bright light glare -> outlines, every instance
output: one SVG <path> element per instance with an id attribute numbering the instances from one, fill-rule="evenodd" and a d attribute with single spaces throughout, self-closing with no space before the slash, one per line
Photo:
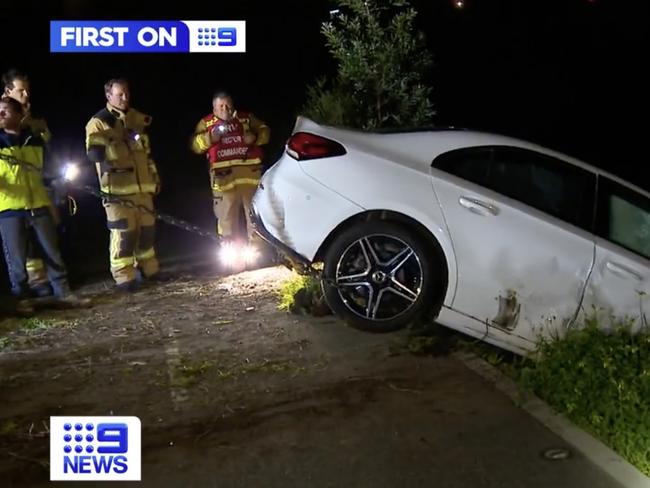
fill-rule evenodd
<path id="1" fill-rule="evenodd" d="M 235 243 L 231 242 L 227 242 L 222 244 L 218 252 L 219 260 L 225 265 L 233 267 L 243 265 L 249 265 L 255 263 L 259 257 L 259 251 L 254 246 Z"/>
<path id="2" fill-rule="evenodd" d="M 73 163 L 67 163 L 64 168 L 63 173 L 63 178 L 67 181 L 71 181 L 75 180 L 78 176 L 80 172 L 80 170 L 77 164 Z"/>
<path id="3" fill-rule="evenodd" d="M 225 243 L 220 246 L 219 252 L 219 257 L 221 261 L 225 264 L 229 265 L 231 264 L 235 264 L 238 256 L 238 252 L 237 247 L 234 243 Z"/>
<path id="4" fill-rule="evenodd" d="M 256 262 L 259 256 L 259 252 L 255 247 L 250 245 L 246 245 L 242 251 L 242 258 L 246 264 L 252 264 Z"/>

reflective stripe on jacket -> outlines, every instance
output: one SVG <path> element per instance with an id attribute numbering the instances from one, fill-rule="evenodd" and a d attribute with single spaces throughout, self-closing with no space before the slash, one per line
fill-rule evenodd
<path id="1" fill-rule="evenodd" d="M 0 128 L 0 211 L 13 210 L 31 210 L 51 205 L 44 183 L 42 174 L 44 153 L 42 139 L 33 135 L 29 129 L 24 129 L 17 135 L 9 134 Z M 24 165 L 11 163 L 11 157 L 29 164 L 29 168 Z M 3 156 L 7 156 L 6 160 Z"/>
<path id="2" fill-rule="evenodd" d="M 213 113 L 202 118 L 198 123 L 195 129 L 191 145 L 193 152 L 206 154 L 212 168 L 224 168 L 235 166 L 259 165 L 262 161 L 262 150 L 259 146 L 266 144 L 269 139 L 269 129 L 264 123 L 248 112 L 236 111 L 230 120 L 226 121 L 218 118 Z M 225 129 L 221 141 L 215 144 L 211 139 L 211 131 L 216 126 L 221 126 Z M 243 143 L 243 136 L 248 133 L 254 134 L 258 137 L 253 145 L 247 146 Z"/>
<path id="3" fill-rule="evenodd" d="M 261 178 L 261 173 L 262 165 L 253 165 L 235 166 L 224 168 L 215 168 L 211 169 L 212 175 L 211 181 L 212 185 L 212 190 L 216 192 L 225 192 L 233 189 L 238 186 L 247 185 L 256 186 Z"/>
<path id="4" fill-rule="evenodd" d="M 102 192 L 117 195 L 130 195 L 142 193 L 156 194 L 160 183 L 155 162 L 151 159 L 149 139 L 145 131 L 151 122 L 151 117 L 133 109 L 123 112 L 107 104 L 107 107 L 99 111 L 86 125 L 86 146 L 88 158 L 95 163 Z"/>

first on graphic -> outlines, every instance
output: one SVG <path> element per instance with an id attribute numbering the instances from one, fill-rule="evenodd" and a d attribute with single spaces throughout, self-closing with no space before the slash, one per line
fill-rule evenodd
<path id="1" fill-rule="evenodd" d="M 204 52 L 246 52 L 246 21 L 64 21 L 50 21 L 50 53 L 81 53 L 85 52 L 102 53 L 128 52 L 132 53 L 157 52 L 197 53 Z"/>

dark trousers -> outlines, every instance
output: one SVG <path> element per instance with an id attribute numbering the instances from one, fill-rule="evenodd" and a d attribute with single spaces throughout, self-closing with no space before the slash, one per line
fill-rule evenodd
<path id="1" fill-rule="evenodd" d="M 58 246 L 56 229 L 51 214 L 47 212 L 36 212 L 36 215 L 12 216 L 6 216 L 0 217 L 0 234 L 2 238 L 4 253 L 12 289 L 12 294 L 18 297 L 28 296 L 28 275 L 26 270 L 28 231 L 30 227 L 33 229 L 38 245 L 42 251 L 43 258 L 47 269 L 47 273 L 54 295 L 59 296 L 65 295 L 69 290 L 66 269 Z"/>

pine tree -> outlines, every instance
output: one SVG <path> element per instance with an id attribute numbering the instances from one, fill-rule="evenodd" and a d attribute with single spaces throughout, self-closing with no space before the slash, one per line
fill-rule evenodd
<path id="1" fill-rule="evenodd" d="M 432 57 L 426 48 L 423 33 L 415 31 L 413 24 L 417 13 L 406 0 L 338 0 L 341 8 L 331 21 L 323 24 L 322 31 L 326 39 L 326 44 L 337 64 L 337 75 L 332 79 L 322 78 L 308 88 L 306 105 L 303 110 L 304 114 L 320 123 L 367 129 L 386 127 L 431 125 L 434 112 L 430 98 L 432 90 L 425 82 L 426 75 L 432 64 Z"/>

